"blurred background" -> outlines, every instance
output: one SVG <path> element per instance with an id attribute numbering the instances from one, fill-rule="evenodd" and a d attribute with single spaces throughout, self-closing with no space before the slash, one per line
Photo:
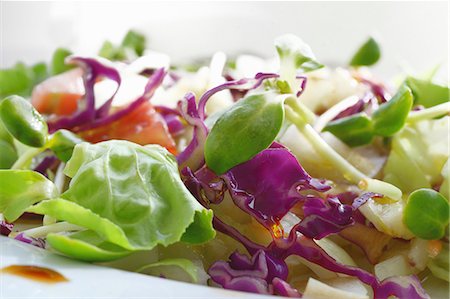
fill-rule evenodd
<path id="1" fill-rule="evenodd" d="M 382 59 L 375 69 L 380 74 L 391 76 L 404 71 L 419 73 L 426 72 L 438 64 L 442 65 L 437 77 L 442 80 L 448 80 L 449 60 L 449 1 L 435 2 L 429 1 L 415 2 L 189 2 L 33 2 L 1 2 L 1 44 L 0 67 L 9 67 L 19 60 L 29 63 L 50 59 L 52 53 L 56 47 L 62 46 L 81 54 L 96 54 L 105 39 L 118 43 L 129 29 L 135 29 L 147 35 L 150 49 L 168 53 L 174 62 L 182 62 L 189 59 L 208 56 L 219 50 L 230 54 L 251 53 L 269 57 L 274 55 L 273 39 L 283 33 L 295 33 L 311 46 L 319 61 L 335 65 L 347 63 L 356 48 L 371 34 L 380 40 L 383 52 Z"/>

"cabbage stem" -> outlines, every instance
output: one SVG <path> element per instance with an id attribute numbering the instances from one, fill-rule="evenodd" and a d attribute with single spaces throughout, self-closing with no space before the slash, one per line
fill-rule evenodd
<path id="1" fill-rule="evenodd" d="M 86 229 L 77 225 L 71 224 L 67 222 L 58 222 L 53 224 L 38 227 L 30 229 L 21 232 L 23 233 L 27 236 L 35 238 L 41 238 L 46 236 L 50 233 L 56 233 L 74 231 L 80 231 Z"/>
<path id="2" fill-rule="evenodd" d="M 41 148 L 31 148 L 24 152 L 13 165 L 11 168 L 12 169 L 22 169 L 28 166 L 33 158 L 42 152 L 47 148 L 43 147 Z"/>
<path id="3" fill-rule="evenodd" d="M 432 119 L 437 117 L 445 115 L 450 113 L 450 102 L 447 102 L 422 110 L 410 112 L 407 118 L 407 122 L 416 122 L 424 120 Z"/>
<path id="4" fill-rule="evenodd" d="M 302 134 L 306 137 L 317 152 L 328 160 L 340 171 L 341 171 L 345 179 L 352 183 L 357 184 L 367 176 L 357 169 L 345 159 L 341 156 L 328 144 L 322 139 L 318 132 L 316 132 L 308 122 L 309 118 L 307 113 L 302 108 L 297 101 L 286 101 L 285 110 L 287 119 L 293 123 Z"/>

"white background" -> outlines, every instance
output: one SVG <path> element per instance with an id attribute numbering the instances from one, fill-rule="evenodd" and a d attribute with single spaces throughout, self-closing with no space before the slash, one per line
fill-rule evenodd
<path id="1" fill-rule="evenodd" d="M 439 2 L 426 1 L 422 2 L 167 2 L 58 2 L 7 2 L 1 1 L 1 49 L 0 62 L 2 67 L 9 66 L 20 60 L 31 62 L 49 59 L 53 50 L 60 45 L 76 51 L 91 54 L 96 53 L 103 41 L 107 39 L 118 43 L 128 29 L 134 28 L 148 34 L 150 48 L 168 53 L 176 61 L 205 56 L 219 50 L 233 54 L 243 52 L 255 53 L 265 56 L 274 55 L 273 40 L 277 35 L 289 32 L 297 34 L 310 44 L 319 60 L 324 63 L 345 64 L 359 44 L 370 35 L 375 35 L 382 42 L 383 59 L 376 69 L 378 73 L 391 76 L 401 71 L 425 72 L 437 64 L 443 64 L 438 76 L 444 80 L 448 80 L 449 40 L 449 5 L 447 1 Z"/>

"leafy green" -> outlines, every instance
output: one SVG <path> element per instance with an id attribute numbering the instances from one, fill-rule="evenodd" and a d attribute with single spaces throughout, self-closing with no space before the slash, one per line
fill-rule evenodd
<path id="1" fill-rule="evenodd" d="M 66 64 L 65 61 L 66 57 L 70 56 L 73 53 L 69 50 L 64 48 L 57 48 L 53 54 L 53 55 L 51 63 L 51 67 L 52 75 L 56 75 L 67 71 L 73 68 L 74 66 Z"/>
<path id="2" fill-rule="evenodd" d="M 400 130 L 404 125 L 407 117 L 411 109 L 413 101 L 412 96 L 411 90 L 406 86 L 402 85 L 392 99 L 385 103 L 379 106 L 372 116 L 375 134 L 386 137 L 391 136 Z"/>
<path id="3" fill-rule="evenodd" d="M 403 216 L 403 221 L 411 232 L 416 236 L 422 239 L 431 240 L 441 239 L 445 235 L 445 230 L 449 223 L 449 211 L 450 207 L 448 201 L 438 192 L 432 189 L 420 189 L 411 193 L 408 199 Z"/>
<path id="4" fill-rule="evenodd" d="M 381 55 L 381 51 L 379 46 L 377 42 L 374 38 L 370 37 L 357 51 L 352 58 L 349 64 L 352 66 L 369 66 L 373 65 L 380 59 Z"/>
<path id="5" fill-rule="evenodd" d="M 222 174 L 231 168 L 250 159 L 262 150 L 268 147 L 273 142 L 281 128 L 284 120 L 284 115 L 283 100 L 276 93 L 270 92 L 265 93 L 250 95 L 239 101 L 222 114 L 214 125 L 206 140 L 205 147 L 205 158 L 207 166 L 218 174 Z"/>
<path id="6" fill-rule="evenodd" d="M 285 34 L 275 39 L 275 46 L 280 59 L 280 80 L 288 82 L 291 90 L 297 90 L 297 85 L 295 87 L 297 71 L 304 72 L 312 71 L 323 67 L 323 65 L 316 61 L 316 59 L 310 47 L 298 37 L 292 34 Z"/>
<path id="7" fill-rule="evenodd" d="M 146 40 L 145 36 L 135 31 L 131 30 L 129 31 L 128 31 L 121 43 L 122 47 L 133 49 L 136 55 L 138 56 L 142 56 L 146 46 Z"/>
<path id="8" fill-rule="evenodd" d="M 127 33 L 119 46 L 116 46 L 109 41 L 105 41 L 100 50 L 99 55 L 108 59 L 113 60 L 127 60 L 136 57 L 142 56 L 146 46 L 146 41 L 145 36 L 135 31 L 132 30 Z"/>
<path id="9" fill-rule="evenodd" d="M 54 184 L 42 175 L 39 173 L 29 170 L 0 170 L 0 211 L 8 222 L 13 222 L 19 217 L 32 205 L 43 200 L 46 200 L 57 196 L 57 190 Z"/>
<path id="10" fill-rule="evenodd" d="M 417 105 L 421 105 L 427 108 L 441 104 L 450 101 L 450 88 L 447 86 L 440 85 L 433 82 L 429 80 L 423 80 L 410 76 L 406 78 L 405 83 L 411 90 L 414 97 L 414 103 Z"/>
<path id="11" fill-rule="evenodd" d="M 14 94 L 22 95 L 26 95 L 30 93 L 33 82 L 33 74 L 30 69 L 26 67 L 23 63 L 18 63 L 11 68 L 5 69 L 0 70 L 0 98 L 2 98 Z"/>
<path id="12" fill-rule="evenodd" d="M 150 249 L 159 244 L 167 246 L 184 238 L 198 242 L 204 242 L 210 239 L 214 235 L 211 222 L 212 212 L 203 208 L 189 192 L 180 179 L 176 162 L 173 156 L 165 149 L 156 145 L 141 146 L 127 141 L 112 140 L 93 145 L 86 143 L 76 145 L 73 154 L 66 167 L 65 174 L 72 178 L 69 188 L 61 197 L 77 204 L 110 221 L 122 229 L 134 249 Z M 186 230 L 195 221 L 203 224 L 192 225 L 200 229 Z M 191 233 L 198 233 L 196 237 L 190 236 Z"/>
<path id="13" fill-rule="evenodd" d="M 0 154 L 1 152 L 0 159 L 0 169 L 7 169 L 11 167 L 17 159 L 18 157 L 15 149 L 13 145 L 1 139 L 0 140 Z"/>
<path id="14" fill-rule="evenodd" d="M 93 231 L 83 231 L 69 236 L 56 234 L 49 234 L 46 239 L 52 248 L 72 258 L 89 262 L 103 262 L 115 260 L 127 256 L 130 252 L 110 243 L 100 241 L 96 242 L 92 239 L 100 240 L 97 238 L 93 238 L 91 235 Z"/>
<path id="15" fill-rule="evenodd" d="M 179 280 L 186 281 L 194 283 L 198 283 L 198 279 L 197 266 L 193 262 L 187 259 L 181 258 L 169 258 L 171 259 L 166 259 L 150 264 L 144 266 L 138 269 L 136 272 L 144 272 L 150 274 L 154 276 L 162 276 L 166 278 Z"/>
<path id="16" fill-rule="evenodd" d="M 372 141 L 374 136 L 391 136 L 398 132 L 405 125 L 407 118 L 412 106 L 412 97 L 410 89 L 403 85 L 399 89 L 392 99 L 387 102 L 382 104 L 370 117 L 363 112 L 338 119 L 328 123 L 323 130 L 328 131 L 350 146 L 358 146 L 368 144 Z"/>
<path id="17" fill-rule="evenodd" d="M 33 206 L 27 208 L 27 212 L 44 215 L 47 215 L 57 219 L 66 221 L 70 223 L 84 227 L 93 231 L 106 240 L 127 249 L 136 249 L 130 243 L 123 230 L 118 226 L 109 220 L 102 217 L 88 209 L 71 201 L 60 198 L 54 198 L 52 199 L 43 201 Z"/>
<path id="18" fill-rule="evenodd" d="M 441 172 L 449 156 L 448 130 L 450 123 L 450 117 L 446 116 L 439 119 L 426 120 L 406 125 L 401 131 L 392 138 L 391 149 L 390 153 L 383 171 L 384 175 L 383 180 L 392 184 L 400 188 L 405 193 L 410 193 L 417 189 L 424 188 L 430 188 L 442 182 L 442 177 Z"/>
<path id="19" fill-rule="evenodd" d="M 352 147 L 357 146 L 368 144 L 371 142 L 374 136 L 372 122 L 370 118 L 364 113 L 359 113 L 353 115 L 336 120 L 329 123 L 327 125 L 323 130 L 331 133 L 347 144 Z"/>
<path id="20" fill-rule="evenodd" d="M 11 135 L 12 135 L 19 141 L 24 144 L 34 147 L 41 147 L 45 145 L 48 133 L 48 129 L 47 124 L 43 118 L 28 101 L 19 96 L 9 96 L 0 102 L 0 118 L 4 125 Z"/>
<path id="21" fill-rule="evenodd" d="M 66 162 L 71 158 L 75 145 L 84 141 L 75 134 L 65 129 L 62 129 L 57 131 L 51 136 L 49 141 L 48 146 L 55 154 L 61 161 Z"/>

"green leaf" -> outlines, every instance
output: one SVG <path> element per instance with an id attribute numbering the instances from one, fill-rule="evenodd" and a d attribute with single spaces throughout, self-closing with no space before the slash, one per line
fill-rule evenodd
<path id="1" fill-rule="evenodd" d="M 43 201 L 33 206 L 28 207 L 26 211 L 37 214 L 50 216 L 58 220 L 66 221 L 72 224 L 78 225 L 96 232 L 100 236 L 106 240 L 127 249 L 133 250 L 135 248 L 130 242 L 122 229 L 111 221 L 96 214 L 90 210 L 78 204 L 62 198 L 55 198 Z"/>
<path id="2" fill-rule="evenodd" d="M 403 221 L 412 233 L 417 237 L 428 240 L 432 240 L 441 239 L 445 234 L 445 230 L 449 223 L 449 209 L 450 207 L 448 201 L 438 192 L 432 189 L 419 189 L 410 194 L 403 216 Z"/>
<path id="3" fill-rule="evenodd" d="M 203 243 L 212 239 L 215 237 L 215 232 L 212 225 L 213 215 L 209 210 L 204 209 L 204 210 L 195 212 L 194 221 L 189 226 L 186 230 L 181 239 L 181 241 L 192 244 L 198 244 Z"/>
<path id="4" fill-rule="evenodd" d="M 8 69 L 4 69 L 0 70 L 0 99 L 4 97 L 9 96 L 15 94 L 22 95 L 26 95 L 30 94 L 33 83 L 33 73 L 22 63 L 18 63 L 13 67 Z"/>
<path id="5" fill-rule="evenodd" d="M 125 35 L 125 36 L 122 42 L 122 47 L 133 49 L 133 50 L 137 56 L 142 56 L 146 46 L 146 40 L 145 36 L 135 31 L 131 30 Z"/>
<path id="6" fill-rule="evenodd" d="M 205 158 L 207 166 L 217 174 L 221 174 L 235 166 L 250 159 L 261 151 L 268 147 L 273 142 L 281 128 L 284 120 L 284 114 L 283 101 L 274 92 L 266 92 L 266 93 L 251 95 L 239 101 L 229 108 L 217 121 L 213 127 L 206 140 L 205 147 Z"/>
<path id="7" fill-rule="evenodd" d="M 296 78 L 298 71 L 303 72 L 309 72 L 323 67 L 323 65 L 316 61 L 316 59 L 310 47 L 298 37 L 292 34 L 285 34 L 275 39 L 275 46 L 280 59 L 280 79 L 287 82 L 290 86 L 290 90 L 296 91 L 298 89 Z"/>
<path id="8" fill-rule="evenodd" d="M 411 90 L 414 97 L 414 104 L 418 105 L 422 105 L 427 108 L 441 104 L 450 101 L 450 88 L 447 86 L 440 85 L 432 82 L 428 80 L 423 80 L 409 76 L 406 78 L 405 83 Z"/>
<path id="9" fill-rule="evenodd" d="M 46 64 L 44 63 L 37 63 L 31 67 L 31 70 L 33 74 L 33 86 L 43 81 L 47 78 L 49 77 L 48 69 Z"/>
<path id="10" fill-rule="evenodd" d="M 401 131 L 393 136 L 391 144 L 391 150 L 383 171 L 384 176 L 383 180 L 393 184 L 401 189 L 404 193 L 408 194 L 419 188 L 430 188 L 442 182 L 442 177 L 441 172 L 445 164 L 449 157 L 449 150 L 448 133 L 450 122 L 450 117 L 446 116 L 439 119 L 435 119 L 423 121 L 406 125 Z"/>
<path id="11" fill-rule="evenodd" d="M 411 90 L 403 84 L 394 96 L 388 102 L 384 103 L 376 110 L 372 116 L 373 123 L 374 129 L 375 134 L 387 137 L 391 136 L 398 132 L 404 125 L 407 117 L 411 109 L 413 101 L 412 96 Z"/>
<path id="12" fill-rule="evenodd" d="M 13 145 L 13 138 L 6 128 L 4 127 L 3 123 L 0 118 L 0 140 L 2 140 L 12 145 Z M 0 101 L 1 103 L 1 99 Z"/>
<path id="13" fill-rule="evenodd" d="M 66 162 L 71 158 L 75 145 L 84 141 L 75 134 L 67 130 L 61 129 L 63 130 L 59 130 L 52 135 L 48 143 L 48 146 L 55 154 L 61 161 Z"/>
<path id="14" fill-rule="evenodd" d="M 357 50 L 357 51 L 352 58 L 350 62 L 351 67 L 352 66 L 370 66 L 375 64 L 379 59 L 381 55 L 381 51 L 379 46 L 375 39 L 371 37 Z"/>
<path id="15" fill-rule="evenodd" d="M 19 141 L 24 144 L 34 147 L 42 147 L 45 145 L 48 133 L 48 129 L 47 124 L 43 118 L 34 108 L 30 103 L 23 98 L 18 96 L 10 96 L 0 102 L 0 118 L 4 125 L 11 135 L 12 135 Z"/>
<path id="16" fill-rule="evenodd" d="M 0 139 L 0 154 L 1 152 L 0 159 L 0 169 L 7 169 L 11 167 L 17 159 L 18 157 L 15 148 L 9 143 L 5 141 Z"/>
<path id="17" fill-rule="evenodd" d="M 43 200 L 46 200 L 57 196 L 58 192 L 56 186 L 50 181 L 38 172 L 27 170 L 0 170 L 0 211 L 8 222 L 13 222 L 18 218 L 32 205 Z"/>
<path id="18" fill-rule="evenodd" d="M 162 276 L 166 278 L 184 281 L 188 282 L 197 283 L 198 281 L 198 275 L 197 266 L 191 261 L 187 259 L 181 258 L 173 258 L 169 259 L 165 259 L 139 268 L 136 272 L 144 272 L 144 273 L 159 277 Z"/>
<path id="19" fill-rule="evenodd" d="M 79 260 L 90 262 L 105 262 L 115 260 L 126 256 L 130 254 L 130 252 L 112 244 L 104 242 L 96 245 L 92 244 L 93 242 L 92 237 L 86 238 L 90 241 L 86 241 L 84 236 L 92 233 L 92 231 L 83 231 L 69 236 L 56 234 L 48 234 L 46 240 L 51 247 L 69 257 Z"/>
<path id="20" fill-rule="evenodd" d="M 167 245 L 180 241 L 187 228 L 195 221 L 203 222 L 210 221 L 212 211 L 203 208 L 185 187 L 178 173 L 178 167 L 174 156 L 160 146 L 154 145 L 142 146 L 126 141 L 113 140 L 94 144 L 82 143 L 75 146 L 72 157 L 67 164 L 65 174 L 72 178 L 69 188 L 61 197 L 77 204 L 108 220 L 122 229 L 131 245 L 135 249 L 151 249 L 158 244 Z M 202 242 L 214 235 L 212 225 L 193 225 L 204 229 L 194 231 L 208 237 L 200 238 Z M 185 237 L 192 240 L 194 237 Z"/>
<path id="21" fill-rule="evenodd" d="M 124 38 L 120 46 L 116 46 L 109 41 L 104 42 L 99 52 L 99 56 L 105 57 L 110 60 L 126 60 L 132 59 L 136 57 L 142 56 L 145 49 L 146 44 L 146 40 L 144 36 L 134 31 L 129 31 Z"/>
<path id="22" fill-rule="evenodd" d="M 329 122 L 322 131 L 327 131 L 331 133 L 337 137 L 348 145 L 353 147 L 368 144 L 371 142 L 374 136 L 373 131 L 372 122 L 368 116 L 364 113 L 360 113 Z"/>
<path id="23" fill-rule="evenodd" d="M 65 61 L 66 57 L 70 56 L 73 53 L 69 50 L 64 48 L 59 48 L 54 52 L 51 63 L 51 67 L 52 75 L 56 75 L 67 71 L 73 68 L 75 66 L 66 64 Z"/>

